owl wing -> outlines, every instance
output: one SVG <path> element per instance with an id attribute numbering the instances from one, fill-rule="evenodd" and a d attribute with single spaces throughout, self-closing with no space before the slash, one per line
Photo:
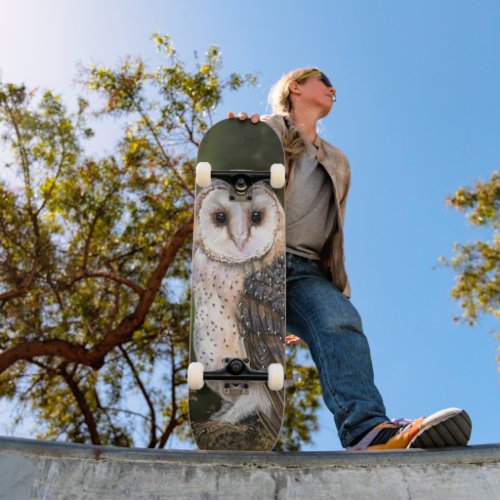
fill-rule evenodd
<path id="1" fill-rule="evenodd" d="M 274 257 L 271 263 L 250 275 L 244 280 L 244 284 L 239 305 L 240 315 L 240 334 L 243 338 L 246 353 L 251 368 L 266 371 L 270 363 L 278 363 L 285 364 L 284 354 L 285 320 L 285 261 L 284 256 Z M 283 416 L 283 397 L 279 392 L 271 391 L 264 383 L 262 387 L 272 405 L 273 411 L 269 413 L 259 411 L 258 413 L 263 424 L 275 435 L 279 432 Z"/>
<path id="2" fill-rule="evenodd" d="M 271 262 L 258 271 L 254 272 L 245 278 L 240 301 L 238 306 L 240 314 L 240 334 L 243 338 L 247 356 L 250 361 L 250 366 L 255 369 L 266 370 L 269 364 L 278 362 L 284 364 L 283 348 L 285 332 L 285 263 L 284 256 L 277 256 Z"/>

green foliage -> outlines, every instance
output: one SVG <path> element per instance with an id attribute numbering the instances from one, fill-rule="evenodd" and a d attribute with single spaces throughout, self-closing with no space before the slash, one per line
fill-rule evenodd
<path id="1" fill-rule="evenodd" d="M 4 173 L 0 178 L 0 396 L 17 402 L 19 422 L 29 410 L 39 422 L 39 438 L 129 446 L 164 447 L 174 433 L 181 439 L 190 439 L 187 423 L 186 372 L 188 353 L 191 242 L 195 152 L 203 133 L 211 124 L 211 115 L 225 93 L 256 81 L 252 75 L 221 76 L 221 55 L 213 45 L 191 71 L 179 59 L 169 36 L 157 34 L 152 39 L 165 59 L 161 67 L 150 71 L 142 60 L 125 59 L 116 69 L 93 65 L 81 73 L 82 82 L 103 104 L 95 111 L 83 97 L 78 99 L 75 111 L 69 111 L 60 97 L 51 92 L 31 93 L 23 86 L 0 82 L 0 165 Z M 284 446 L 294 450 L 310 439 L 310 431 L 316 427 L 314 411 L 317 407 L 318 383 L 312 383 L 306 367 L 298 366 L 298 381 L 289 388 L 295 416 L 287 421 Z M 97 158 L 86 153 L 88 140 L 95 134 L 89 124 L 96 114 L 103 118 L 118 118 L 124 125 L 123 135 L 110 155 Z"/>
<path id="2" fill-rule="evenodd" d="M 500 318 L 500 173 L 493 172 L 489 181 L 485 182 L 476 182 L 475 188 L 459 188 L 455 194 L 446 199 L 449 205 L 465 213 L 470 224 L 491 229 L 492 233 L 490 241 L 476 241 L 463 244 L 455 243 L 454 248 L 455 255 L 450 261 L 443 259 L 445 263 L 455 271 L 457 278 L 455 286 L 451 292 L 453 299 L 458 300 L 463 310 L 462 317 L 470 325 L 475 324 L 480 313 L 486 313 Z"/>
<path id="3" fill-rule="evenodd" d="M 278 450 L 296 451 L 300 450 L 301 444 L 311 442 L 312 433 L 318 430 L 317 412 L 320 407 L 321 388 L 316 367 L 312 364 L 299 362 L 300 358 L 310 359 L 307 351 L 302 344 L 287 348 L 287 377 L 285 413 L 282 431 L 277 446 Z"/>

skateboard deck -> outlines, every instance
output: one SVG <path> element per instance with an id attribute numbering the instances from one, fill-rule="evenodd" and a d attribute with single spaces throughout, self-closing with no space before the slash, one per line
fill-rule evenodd
<path id="1" fill-rule="evenodd" d="M 190 350 L 190 363 L 188 371 L 189 399 L 189 417 L 192 433 L 199 448 L 209 450 L 271 450 L 277 441 L 284 413 L 285 319 L 285 281 L 284 152 L 277 134 L 263 122 L 255 124 L 249 120 L 227 119 L 216 124 L 208 130 L 200 145 L 197 160 L 197 183 L 194 216 Z"/>

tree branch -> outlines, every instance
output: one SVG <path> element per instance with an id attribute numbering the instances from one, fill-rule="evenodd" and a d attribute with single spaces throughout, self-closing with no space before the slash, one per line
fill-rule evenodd
<path id="1" fill-rule="evenodd" d="M 87 270 L 78 278 L 95 277 L 100 277 L 107 278 L 117 283 L 125 285 L 133 290 L 141 297 L 142 297 L 145 292 L 145 289 L 133 281 L 121 276 L 111 272 L 103 271 L 91 270 Z M 73 280 L 78 282 L 78 279 Z"/>
<path id="2" fill-rule="evenodd" d="M 56 174 L 52 182 L 50 187 L 47 192 L 41 205 L 36 211 L 35 215 L 38 216 L 42 211 L 45 207 L 49 200 L 56 185 L 57 180 L 61 172 L 62 168 L 65 159 L 66 153 L 66 149 L 63 145 L 61 155 L 61 159 L 57 168 Z"/>
<path id="3" fill-rule="evenodd" d="M 10 234 L 4 222 L 4 218 L 0 218 L 0 224 L 1 232 L 4 234 L 5 238 L 18 247 L 24 252 L 28 255 L 33 255 L 31 251 L 18 241 L 12 236 Z"/>
<path id="4" fill-rule="evenodd" d="M 133 313 L 123 319 L 117 327 L 106 334 L 103 340 L 91 349 L 60 340 L 43 340 L 29 341 L 18 344 L 0 353 L 0 375 L 18 360 L 29 360 L 37 356 L 60 356 L 68 362 L 75 362 L 89 366 L 95 369 L 101 368 L 104 363 L 105 356 L 116 347 L 130 340 L 132 335 L 143 323 L 159 290 L 163 278 L 178 252 L 192 232 L 193 226 L 192 216 L 182 227 L 177 230 L 169 241 L 162 249 L 159 263 L 152 275 Z"/>
<path id="5" fill-rule="evenodd" d="M 90 434 L 92 444 L 97 445 L 101 444 L 96 422 L 93 414 L 85 398 L 85 396 L 78 386 L 76 382 L 66 370 L 64 366 L 60 366 L 57 373 L 62 376 L 72 393 L 83 415 Z"/>
<path id="6" fill-rule="evenodd" d="M 148 117 L 144 112 L 142 108 L 138 102 L 133 97 L 133 95 L 129 94 L 129 97 L 131 97 L 140 115 L 144 121 L 162 155 L 164 159 L 166 164 L 173 172 L 177 179 L 179 183 L 190 196 L 194 198 L 194 194 L 192 190 L 188 187 L 171 162 L 169 157 L 166 152 L 161 142 L 155 129 L 152 125 Z"/>
<path id="7" fill-rule="evenodd" d="M 95 214 L 90 226 L 89 232 L 85 240 L 84 252 L 83 259 L 82 268 L 84 272 L 87 267 L 88 261 L 88 257 L 90 246 L 91 240 L 93 236 L 97 223 L 103 212 L 103 207 L 105 207 L 109 198 L 113 195 L 113 191 L 110 191 L 104 198 L 96 209 Z"/>
<path id="8" fill-rule="evenodd" d="M 11 290 L 11 291 L 0 294 L 0 302 L 4 302 L 20 296 L 24 295 L 28 292 L 31 285 L 34 279 L 37 269 L 39 260 L 35 257 L 33 261 L 32 267 L 29 273 L 25 278 L 19 289 L 15 290 Z"/>
<path id="9" fill-rule="evenodd" d="M 177 417 L 178 406 L 176 399 L 176 382 L 175 359 L 175 346 L 173 345 L 170 351 L 171 363 L 171 402 L 172 406 L 170 419 L 160 439 L 159 448 L 163 449 L 173 431 L 179 424 Z"/>
<path id="10" fill-rule="evenodd" d="M 151 417 L 150 421 L 151 425 L 150 436 L 150 440 L 148 446 L 150 448 L 154 448 L 157 442 L 156 433 L 156 414 L 154 406 L 147 392 L 145 387 L 140 378 L 139 374 L 136 369 L 134 365 L 127 352 L 123 346 L 118 346 L 123 355 L 141 392 L 149 408 Z"/>
<path id="11" fill-rule="evenodd" d="M 101 214 L 101 207 L 98 207 L 95 214 L 90 226 L 89 232 L 85 241 L 82 268 L 84 272 L 87 267 L 88 261 L 88 257 L 91 240 L 98 220 Z"/>

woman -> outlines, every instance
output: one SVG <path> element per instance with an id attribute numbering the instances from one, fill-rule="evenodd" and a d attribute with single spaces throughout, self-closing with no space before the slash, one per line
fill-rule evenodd
<path id="1" fill-rule="evenodd" d="M 350 289 L 344 263 L 343 229 L 345 209 L 350 182 L 350 167 L 345 154 L 316 135 L 318 121 L 328 115 L 336 99 L 336 90 L 326 75 L 317 68 L 301 68 L 284 75 L 273 88 L 270 95 L 274 115 L 261 117 L 280 135 L 285 151 L 287 175 L 286 198 L 287 289 L 287 330 L 294 335 L 288 338 L 288 343 L 296 343 L 301 339 L 307 343 L 318 370 L 325 403 L 334 416 L 341 443 L 346 449 L 367 450 L 466 445 L 470 436 L 471 422 L 467 412 L 457 408 L 443 410 L 428 417 L 414 420 L 389 420 L 381 396 L 374 383 L 372 364 L 368 343 L 362 328 L 361 318 L 349 299 Z M 255 123 L 259 121 L 259 115 L 253 114 L 250 119 Z M 240 113 L 239 119 L 247 119 L 246 113 Z"/>

